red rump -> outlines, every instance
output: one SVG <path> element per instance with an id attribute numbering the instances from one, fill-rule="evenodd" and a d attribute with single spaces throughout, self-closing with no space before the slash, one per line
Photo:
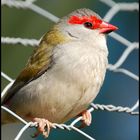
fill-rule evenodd
<path id="1" fill-rule="evenodd" d="M 103 21 L 99 19 L 95 16 L 89 16 L 91 17 L 84 16 L 80 17 L 76 16 L 71 16 L 68 22 L 71 24 L 82 24 L 86 22 L 89 22 L 93 24 L 93 29 L 99 28 L 99 27 L 102 22 Z"/>

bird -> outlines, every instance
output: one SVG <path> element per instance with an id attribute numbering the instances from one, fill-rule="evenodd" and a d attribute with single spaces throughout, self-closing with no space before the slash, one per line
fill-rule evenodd
<path id="1" fill-rule="evenodd" d="M 73 118 L 81 114 L 83 123 L 88 127 L 91 123 L 92 117 L 90 112 L 87 109 L 92 101 L 95 99 L 99 92 L 103 84 L 105 77 L 108 64 L 108 51 L 106 37 L 107 34 L 118 29 L 117 27 L 104 21 L 97 13 L 89 9 L 85 8 L 82 8 L 75 10 L 66 16 L 62 17 L 47 33 L 45 33 L 41 39 L 39 45 L 35 49 L 29 58 L 25 67 L 20 73 L 13 84 L 8 90 L 5 97 L 2 101 L 2 105 L 8 108 L 27 121 L 33 121 L 38 123 L 38 130 L 35 134 L 37 135 L 41 133 L 46 137 L 49 137 L 50 128 L 53 127 L 53 123 L 64 123 Z M 19 121 L 5 111 L 2 111 L 2 124 L 14 123 Z M 44 130 L 46 126 L 49 130 Z"/>

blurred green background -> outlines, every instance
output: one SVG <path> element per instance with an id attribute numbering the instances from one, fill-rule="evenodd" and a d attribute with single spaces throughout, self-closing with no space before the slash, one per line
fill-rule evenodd
<path id="1" fill-rule="evenodd" d="M 92 114 L 93 118 L 92 125 L 83 129 L 84 133 L 85 132 L 97 140 L 138 140 L 138 117 L 123 113 L 114 113 L 103 111 L 94 111 Z M 28 38 L 32 38 L 39 39 L 43 34 L 49 30 L 54 23 L 43 16 L 39 15 L 32 11 L 27 9 L 23 9 L 9 8 L 5 6 L 2 6 L 2 26 L 1 24 L 2 32 L 2 36 Z M 135 103 L 138 98 L 138 82 L 125 75 L 121 73 L 116 73 L 108 71 L 102 88 L 96 99 L 95 98 L 94 103 L 105 104 L 112 104 L 118 106 L 118 105 L 131 107 Z M 109 7 L 98 0 L 36 0 L 35 4 L 47 10 L 57 16 L 57 17 L 61 17 L 66 15 L 72 11 L 79 8 L 89 8 L 93 10 L 98 13 L 103 18 L 109 9 Z M 11 77 L 15 79 L 26 63 L 28 58 L 33 51 L 33 47 L 27 46 L 27 47 L 20 45 L 8 45 L 2 44 L 1 50 L 2 50 L 1 56 L 2 60 L 2 71 L 9 75 Z M 116 32 L 126 38 L 132 42 L 137 42 L 139 33 L 138 30 L 138 11 L 125 12 L 127 11 L 121 11 L 109 22 L 119 27 L 120 28 Z M 109 63 L 114 64 L 122 54 L 126 47 L 122 44 L 108 36 L 107 40 L 109 52 Z M 49 140 L 55 140 L 53 139 L 62 140 L 73 140 L 88 140 L 85 137 L 73 131 L 57 130 L 52 131 L 48 139 Z M 138 50 L 134 50 L 129 56 L 125 62 L 121 67 L 125 68 L 138 75 Z M 12 139 L 17 133 L 23 125 L 18 126 L 10 125 L 9 133 L 10 137 L 9 139 L 7 135 L 3 135 L 3 140 Z M 22 139 L 27 140 L 31 139 L 29 135 L 32 135 L 35 130 L 31 129 L 31 130 L 26 131 L 22 137 Z M 115 2 L 138 2 L 138 0 L 115 0 Z M 9 83 L 2 77 L 2 89 Z M 39 140 L 43 139 L 42 135 L 36 139 Z M 3 133 L 6 131 L 7 127 L 2 130 Z"/>

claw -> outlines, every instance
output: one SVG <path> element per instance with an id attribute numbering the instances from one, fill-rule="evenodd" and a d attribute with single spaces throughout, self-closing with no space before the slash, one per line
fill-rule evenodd
<path id="1" fill-rule="evenodd" d="M 91 124 L 92 118 L 91 113 L 87 110 L 83 112 L 82 115 L 83 118 L 82 119 L 84 123 L 88 126 Z"/>
<path id="2" fill-rule="evenodd" d="M 89 126 L 90 125 L 92 120 L 92 116 L 90 112 L 87 110 L 85 111 L 83 111 L 82 114 L 82 123 L 80 127 L 78 128 L 84 128 L 85 126 Z"/>
<path id="3" fill-rule="evenodd" d="M 48 137 L 50 132 L 50 128 L 53 127 L 53 124 L 47 120 L 42 118 L 34 118 L 34 120 L 33 121 L 38 123 L 38 131 L 33 135 L 35 136 L 31 136 L 35 138 L 36 137 L 40 134 L 42 133 L 42 134 L 46 139 Z M 47 127 L 47 131 L 46 128 L 45 127 Z"/>

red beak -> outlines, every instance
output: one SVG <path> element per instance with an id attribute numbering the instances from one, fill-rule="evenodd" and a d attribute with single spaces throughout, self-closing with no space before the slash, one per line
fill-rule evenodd
<path id="1" fill-rule="evenodd" d="M 100 27 L 100 33 L 104 33 L 105 34 L 109 33 L 118 29 L 119 28 L 115 26 L 103 21 L 100 25 L 99 29 Z"/>

